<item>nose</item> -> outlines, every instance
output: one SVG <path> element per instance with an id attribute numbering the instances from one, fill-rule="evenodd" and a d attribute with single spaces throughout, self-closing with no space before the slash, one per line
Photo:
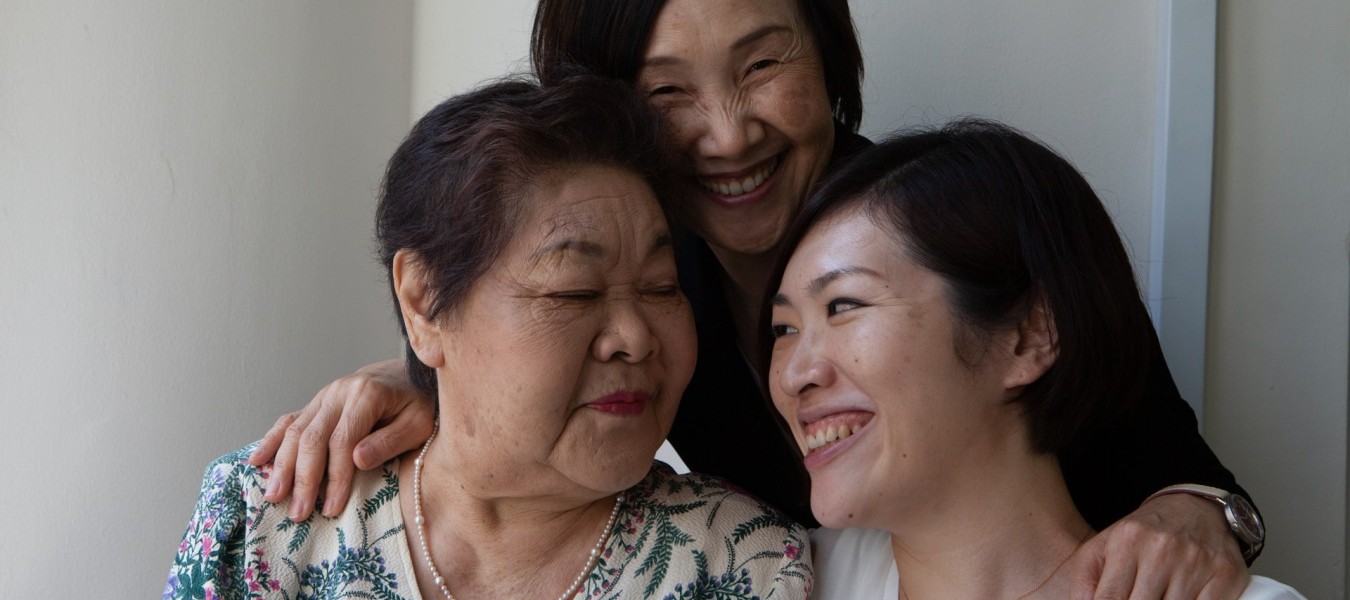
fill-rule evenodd
<path id="1" fill-rule="evenodd" d="M 636 299 L 613 300 L 608 315 L 608 322 L 594 340 L 592 346 L 593 358 L 603 362 L 618 360 L 634 364 L 640 363 L 656 355 L 659 349 L 659 343 Z"/>
<path id="2" fill-rule="evenodd" d="M 799 398 L 817 388 L 827 388 L 835 382 L 836 373 L 833 364 L 828 360 L 805 338 L 796 342 L 784 359 L 784 363 L 777 376 L 777 385 L 783 393 L 790 397 Z"/>
<path id="3" fill-rule="evenodd" d="M 765 126 L 747 103 L 733 99 L 720 104 L 705 113 L 706 123 L 697 140 L 698 151 L 702 157 L 709 158 L 735 159 L 743 157 L 765 138 Z"/>

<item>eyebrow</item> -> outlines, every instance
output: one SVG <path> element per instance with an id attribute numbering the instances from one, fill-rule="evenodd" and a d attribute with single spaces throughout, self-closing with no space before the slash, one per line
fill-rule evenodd
<path id="1" fill-rule="evenodd" d="M 808 293 L 813 296 L 820 294 L 826 287 L 836 280 L 849 275 L 861 274 L 881 277 L 877 272 L 867 268 L 858 266 L 849 266 L 831 270 L 813 279 L 807 286 Z M 791 304 L 787 297 L 781 292 L 774 295 L 771 299 L 772 306 L 787 306 Z"/>
<path id="2" fill-rule="evenodd" d="M 584 257 L 593 259 L 603 257 L 606 250 L 599 244 L 589 241 L 573 239 L 563 239 L 546 245 L 535 252 L 532 257 L 538 258 L 548 254 L 575 251 Z M 658 235 L 654 240 L 648 251 L 649 256 L 667 247 L 673 247 L 673 239 L 670 233 L 666 232 Z"/>
<path id="3" fill-rule="evenodd" d="M 769 24 L 760 27 L 742 36 L 730 45 L 730 51 L 734 52 L 777 33 L 791 33 L 791 28 L 781 24 Z M 642 67 L 655 67 L 679 65 L 685 64 L 686 60 L 677 56 L 660 55 L 648 58 L 643 61 Z"/>
<path id="4" fill-rule="evenodd" d="M 779 24 L 768 24 L 748 33 L 737 40 L 729 47 L 733 51 L 737 51 L 760 40 L 776 33 L 791 33 L 792 30 L 787 26 Z"/>

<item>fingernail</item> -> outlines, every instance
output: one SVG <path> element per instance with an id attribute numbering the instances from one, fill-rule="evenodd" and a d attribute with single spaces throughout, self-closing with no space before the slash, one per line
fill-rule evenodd
<path id="1" fill-rule="evenodd" d="M 303 504 L 297 500 L 292 501 L 289 517 L 292 521 L 299 521 L 301 520 L 300 516 L 302 513 Z"/>
<path id="2" fill-rule="evenodd" d="M 280 486 L 280 479 L 274 471 L 269 479 L 269 481 L 264 496 L 268 501 L 275 501 L 279 486 Z"/>

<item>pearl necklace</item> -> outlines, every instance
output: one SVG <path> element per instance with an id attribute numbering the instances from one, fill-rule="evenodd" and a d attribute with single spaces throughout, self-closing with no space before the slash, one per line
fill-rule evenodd
<path id="1" fill-rule="evenodd" d="M 447 600 L 456 600 L 449 590 L 445 581 L 434 564 L 425 535 L 425 519 L 422 512 L 421 493 L 421 475 L 425 456 L 439 429 L 439 423 L 435 422 L 431 436 L 424 444 L 414 464 L 413 492 L 414 496 L 415 522 L 423 556 L 436 584 Z M 580 572 L 558 600 L 567 600 L 573 597 L 593 568 L 604 545 L 610 534 L 624 499 L 622 493 L 616 497 L 614 506 L 596 544 L 591 548 L 588 559 Z"/>

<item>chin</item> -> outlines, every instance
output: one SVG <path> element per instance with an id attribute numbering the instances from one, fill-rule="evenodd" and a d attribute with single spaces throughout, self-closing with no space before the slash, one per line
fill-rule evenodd
<path id="1" fill-rule="evenodd" d="M 845 505 L 818 499 L 814 492 L 811 501 L 812 513 L 822 526 L 835 529 L 839 529 L 862 526 L 858 511 Z"/>
<path id="2" fill-rule="evenodd" d="M 810 502 L 813 515 L 822 526 L 838 529 L 854 527 L 870 527 L 872 512 L 859 501 L 869 494 L 861 488 L 858 481 L 842 481 L 837 479 L 813 477 Z"/>

